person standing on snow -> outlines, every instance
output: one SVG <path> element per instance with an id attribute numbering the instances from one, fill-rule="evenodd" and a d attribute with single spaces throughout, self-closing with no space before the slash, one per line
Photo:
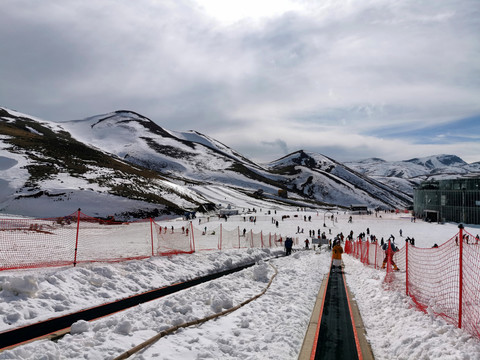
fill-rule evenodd
<path id="1" fill-rule="evenodd" d="M 385 255 L 382 266 L 382 269 L 384 269 L 389 259 L 395 271 L 399 271 L 399 269 L 395 263 L 393 259 L 393 256 L 395 252 L 399 251 L 398 247 L 394 244 L 394 241 L 389 239 L 389 240 L 382 245 L 382 249 L 385 251 Z"/>
<path id="2" fill-rule="evenodd" d="M 337 267 L 341 270 L 342 260 L 343 249 L 341 245 L 339 240 L 334 241 L 334 245 L 332 251 L 332 268 L 333 270 L 336 266 Z"/>
<path id="3" fill-rule="evenodd" d="M 286 256 L 290 255 L 292 250 L 293 243 L 293 239 L 291 237 L 287 237 L 284 244 L 286 253 Z"/>

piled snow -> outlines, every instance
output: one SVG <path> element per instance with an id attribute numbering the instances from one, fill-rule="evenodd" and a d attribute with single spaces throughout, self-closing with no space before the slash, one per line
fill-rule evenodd
<path id="1" fill-rule="evenodd" d="M 160 340 L 155 346 L 144 351 L 140 358 L 153 358 L 160 355 L 162 359 L 227 358 L 254 358 L 263 353 L 267 359 L 296 358 L 303 341 L 304 334 L 322 278 L 327 271 L 329 263 L 329 255 L 317 256 L 312 252 L 304 252 L 296 258 L 280 258 L 274 261 L 280 272 L 266 295 L 227 316 L 195 328 L 184 329 L 175 334 Z M 0 354 L 0 358 L 14 358 L 33 359 L 39 353 L 49 358 L 58 358 L 58 353 L 63 358 L 112 358 L 147 339 L 156 333 L 176 325 L 205 317 L 233 307 L 260 293 L 275 271 L 267 263 L 260 263 L 254 267 L 187 290 L 90 323 L 79 321 L 73 324 L 71 333 L 54 343 L 50 341 L 37 341 Z M 141 273 L 148 272 L 153 280 L 168 274 L 167 268 L 148 269 L 148 264 L 165 262 L 169 263 L 169 259 L 153 259 L 143 262 L 136 262 Z M 176 273 L 189 272 L 194 267 L 202 268 L 202 262 L 193 258 L 190 270 L 186 262 L 184 269 L 178 268 Z M 112 275 L 112 282 L 116 283 L 118 291 L 122 282 L 121 269 L 116 269 Z M 116 292 L 98 280 L 93 287 L 98 287 L 97 293 Z M 21 302 L 25 306 L 34 299 L 23 298 Z M 242 252 L 236 252 L 229 255 L 234 258 L 242 256 Z M 252 259 L 259 254 L 260 250 L 251 251 Z M 42 296 L 44 302 L 57 302 L 51 296 L 49 300 Z M 68 284 L 61 284 L 62 288 L 68 291 Z M 92 288 L 92 283 L 82 285 L 87 288 Z M 308 269 L 318 269 L 320 275 Z M 114 269 L 121 264 L 113 264 Z M 73 272 L 83 272 L 77 268 Z M 81 282 L 75 285 L 81 287 Z M 73 293 L 68 298 L 73 299 Z"/>
<path id="2" fill-rule="evenodd" d="M 30 297 L 34 297 L 39 289 L 38 287 L 37 280 L 33 275 L 27 275 L 22 277 L 6 277 L 2 283 L 1 287 L 6 293 L 10 292 L 12 295 L 12 297 L 22 296 Z"/>
<path id="3" fill-rule="evenodd" d="M 376 359 L 477 359 L 480 352 L 480 341 L 473 338 L 463 331 L 432 315 L 427 315 L 422 312 L 414 310 L 414 305 L 410 298 L 405 295 L 404 281 L 397 291 L 384 290 L 382 284 L 384 277 L 384 273 L 374 269 L 365 267 L 356 260 L 346 256 L 344 260 L 347 273 L 346 277 L 348 285 L 355 295 L 367 334 L 367 339 L 371 344 Z"/>
<path id="4" fill-rule="evenodd" d="M 255 261 L 256 265 L 242 271 L 92 322 L 79 321 L 73 324 L 71 333 L 56 341 L 41 340 L 0 353 L 0 359 L 112 359 L 165 329 L 229 309 L 260 293 L 274 273 L 270 263 L 278 269 L 278 273 L 267 292 L 256 300 L 225 316 L 194 327 L 185 328 L 161 339 L 131 358 L 143 359 L 297 359 L 321 282 L 329 268 L 331 254 L 327 251 L 297 251 L 292 256 L 264 261 L 278 253 L 272 250 L 250 249 L 242 250 L 216 251 L 111 264 L 93 263 L 75 267 L 0 272 L 0 328 L 5 330 L 131 295 L 143 291 Z M 407 296 L 400 274 L 395 289 L 385 289 L 382 284 L 385 272 L 363 266 L 358 260 L 344 255 L 346 278 L 360 309 L 375 359 L 474 359 L 480 352 L 480 341 L 440 319 L 416 310 Z M 256 231 L 275 231 L 300 237 L 300 241 L 306 237 L 310 228 L 334 233 L 365 232 L 367 227 L 378 237 L 398 236 L 399 230 L 406 236 L 415 237 L 418 247 L 430 247 L 440 239 L 447 240 L 458 231 L 457 224 L 443 225 L 413 222 L 406 215 L 354 216 L 353 224 L 347 223 L 349 214 L 335 214 L 337 221 L 325 220 L 330 213 L 301 212 L 290 214 L 289 220 L 281 221 L 278 230 L 268 216 L 258 216 L 256 224 L 245 223 L 242 217 L 233 217 L 223 224 L 224 228 L 251 227 Z M 479 228 L 467 226 L 469 233 L 479 233 Z M 304 228 L 304 234 L 295 234 L 298 228 Z M 312 222 L 304 221 L 304 216 L 312 216 Z M 273 215 L 280 220 L 281 213 Z"/>
<path id="5" fill-rule="evenodd" d="M 265 262 L 260 262 L 253 270 L 253 279 L 256 281 L 264 282 L 268 282 L 269 281 L 268 266 Z"/>

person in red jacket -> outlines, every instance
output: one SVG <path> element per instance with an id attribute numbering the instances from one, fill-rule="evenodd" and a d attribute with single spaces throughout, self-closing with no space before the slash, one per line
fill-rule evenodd
<path id="1" fill-rule="evenodd" d="M 390 239 L 382 245 L 382 249 L 385 251 L 385 255 L 382 266 L 382 269 L 384 269 L 389 259 L 395 271 L 399 271 L 399 269 L 395 263 L 393 259 L 393 256 L 395 252 L 399 251 L 398 247 L 395 244 L 393 240 L 393 234 Z"/>

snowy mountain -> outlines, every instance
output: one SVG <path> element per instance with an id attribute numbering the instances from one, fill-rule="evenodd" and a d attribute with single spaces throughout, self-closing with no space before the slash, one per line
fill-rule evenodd
<path id="1" fill-rule="evenodd" d="M 415 158 L 402 161 L 394 161 L 388 162 L 382 159 L 376 158 L 371 158 L 356 162 L 347 162 L 344 164 L 360 173 L 396 188 L 411 195 L 413 194 L 413 187 L 417 185 L 421 182 L 430 179 L 439 179 L 475 176 L 480 176 L 480 162 L 469 164 L 457 156 L 453 155 L 446 155 L 442 154 L 419 158 Z"/>
<path id="2" fill-rule="evenodd" d="M 353 203 L 367 203 L 373 206 L 392 207 L 405 207 L 412 199 L 403 194 L 391 195 L 397 193 L 396 189 L 378 190 L 379 186 L 384 188 L 384 184 L 372 183 L 367 177 L 352 175 L 348 172 L 345 176 L 334 174 L 334 179 L 323 173 L 321 169 L 315 169 L 316 164 L 312 162 L 313 170 L 317 175 L 318 188 L 298 185 L 310 176 L 311 170 L 308 163 L 302 165 L 293 182 L 290 177 L 279 176 L 279 167 L 271 164 L 263 167 L 249 160 L 223 144 L 200 133 L 192 131 L 183 133 L 164 130 L 152 121 L 132 112 L 119 111 L 114 113 L 81 121 L 62 123 L 64 127 L 79 139 L 86 143 L 111 152 L 128 161 L 185 181 L 226 185 L 251 193 L 259 189 L 265 194 L 276 194 L 279 188 L 283 188 L 298 196 L 321 203 L 348 206 Z M 111 134 L 107 140 L 104 134 L 117 126 L 115 138 Z M 367 186 L 364 182 L 371 182 Z"/>
<path id="3" fill-rule="evenodd" d="M 152 121 L 134 113 L 119 111 L 118 112 L 75 122 L 61 123 L 65 128 L 84 142 L 115 154 L 130 162 L 158 171 L 165 175 L 188 181 L 226 185 L 251 193 L 259 189 L 265 194 L 276 194 L 280 188 L 286 189 L 294 195 L 321 203 L 348 206 L 353 203 L 367 203 L 373 206 L 392 207 L 405 207 L 412 199 L 404 194 L 390 195 L 398 192 L 394 189 L 385 189 L 384 184 L 372 183 L 370 179 L 360 175 L 351 175 L 350 171 L 340 172 L 341 165 L 337 163 L 338 167 L 331 177 L 314 162 L 301 164 L 295 176 L 283 176 L 279 165 L 283 161 L 278 161 L 263 167 L 249 160 L 223 144 L 198 132 L 192 131 L 183 133 L 164 130 Z M 315 175 L 317 187 L 302 185 L 311 176 L 312 170 Z M 115 138 L 111 134 L 107 140 L 104 134 L 117 126 Z M 296 155 L 292 153 L 291 159 L 295 159 Z M 379 185 L 384 190 L 379 190 Z"/>
<path id="4" fill-rule="evenodd" d="M 115 212 L 140 216 L 158 216 L 162 214 L 179 213 L 185 208 L 193 208 L 209 201 L 187 187 L 180 186 L 163 177 L 157 172 L 133 165 L 100 149 L 89 146 L 75 139 L 60 124 L 36 119 L 13 111 L 0 108 L 0 168 L 2 172 L 1 180 L 0 207 L 1 211 L 25 215 L 49 217 L 68 214 L 79 208 L 90 210 L 90 214 L 103 216 Z"/>
<path id="5" fill-rule="evenodd" d="M 452 169 L 468 167 L 458 158 L 446 156 L 428 159 L 414 159 L 396 164 L 386 162 L 380 159 L 371 159 L 356 163 L 342 164 L 320 154 L 299 151 L 267 164 L 259 165 L 218 141 L 196 131 L 178 132 L 167 130 L 138 113 L 123 110 L 79 120 L 58 123 L 39 119 L 4 108 L 0 108 L 0 167 L 2 171 L 0 197 L 0 211 L 35 216 L 55 216 L 75 211 L 79 207 L 92 214 L 102 216 L 113 213 L 126 217 L 158 216 L 169 213 L 179 213 L 207 207 L 232 205 L 251 207 L 347 206 L 360 203 L 383 208 L 404 208 L 412 203 L 412 185 L 428 171 L 432 175 L 442 164 Z M 280 196 L 279 190 L 287 191 L 288 197 Z"/>
<path id="6" fill-rule="evenodd" d="M 404 207 L 413 201 L 411 196 L 361 174 L 334 160 L 325 156 L 301 150 L 268 164 L 273 171 L 284 175 L 284 182 L 288 187 L 296 189 L 306 195 L 327 203 L 338 203 L 340 198 L 343 205 L 354 204 L 366 204 L 372 207 L 390 208 L 395 207 Z"/>
<path id="7" fill-rule="evenodd" d="M 239 180 L 249 183 L 249 188 L 255 184 L 245 175 L 243 179 L 231 179 L 231 170 L 236 167 L 243 166 L 260 174 L 265 170 L 221 143 L 197 132 L 193 131 L 183 133 L 165 130 L 149 119 L 133 112 L 125 111 L 118 111 L 113 113 L 94 117 L 83 120 L 60 123 L 62 127 L 73 135 L 78 140 L 88 145 L 113 154 L 129 162 L 187 182 L 210 182 L 225 182 L 238 185 Z"/>
<path id="8" fill-rule="evenodd" d="M 183 133 L 167 131 L 148 119 L 134 112 L 119 111 L 82 120 L 57 123 L 42 120 L 0 107 L 0 167 L 2 171 L 0 201 L 0 211 L 42 217 L 56 216 L 75 211 L 79 207 L 87 213 L 102 216 L 114 213 L 123 217 L 144 217 L 209 208 L 214 204 L 231 205 L 234 198 L 237 205 L 248 208 L 272 206 L 283 207 L 316 206 L 316 202 L 303 196 L 292 195 L 288 200 L 278 197 L 278 190 L 282 185 L 265 169 L 213 139 L 194 131 Z M 259 188 L 265 196 L 258 197 Z"/>

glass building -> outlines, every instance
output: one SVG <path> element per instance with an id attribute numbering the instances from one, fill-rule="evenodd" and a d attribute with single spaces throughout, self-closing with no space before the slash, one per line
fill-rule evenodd
<path id="1" fill-rule="evenodd" d="M 421 183 L 419 187 L 414 190 L 414 212 L 417 217 L 433 222 L 453 222 L 469 224 L 480 224 L 480 177 L 468 178 L 445 180 L 434 180 Z"/>

